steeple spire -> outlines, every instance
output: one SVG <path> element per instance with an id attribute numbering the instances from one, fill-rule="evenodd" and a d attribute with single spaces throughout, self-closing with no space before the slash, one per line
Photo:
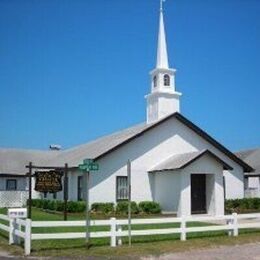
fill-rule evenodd
<path id="1" fill-rule="evenodd" d="M 169 67 L 168 60 L 166 38 L 165 33 L 163 11 L 163 2 L 166 0 L 160 0 L 160 10 L 159 31 L 158 36 L 157 57 L 156 68 L 150 72 L 151 80 L 151 92 L 146 96 L 147 104 L 147 124 L 155 122 L 166 116 L 175 112 L 180 112 L 180 99 L 181 93 L 177 92 L 175 88 L 175 76 L 176 70 Z"/>
<path id="2" fill-rule="evenodd" d="M 167 49 L 165 31 L 164 25 L 163 8 L 163 1 L 165 0 L 160 0 L 160 11 L 159 30 L 158 37 L 157 56 L 157 61 L 156 68 L 163 68 L 167 69 L 169 68 L 168 61 Z"/>

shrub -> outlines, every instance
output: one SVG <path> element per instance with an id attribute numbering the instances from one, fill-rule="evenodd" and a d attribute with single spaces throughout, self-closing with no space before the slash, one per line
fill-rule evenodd
<path id="1" fill-rule="evenodd" d="M 64 201 L 58 200 L 37 199 L 36 199 L 33 199 L 32 202 L 32 206 L 36 207 L 37 208 L 42 208 L 47 210 L 58 211 L 63 211 L 64 209 Z M 81 202 L 72 201 L 68 201 L 67 204 L 67 208 L 68 212 L 73 212 L 71 213 L 78 212 L 83 212 L 85 209 L 85 202 L 79 201 Z"/>
<path id="2" fill-rule="evenodd" d="M 128 212 L 128 201 L 120 201 L 122 202 L 118 202 L 116 206 L 116 212 L 122 214 L 127 214 Z M 139 212 L 139 209 L 137 203 L 135 202 L 131 202 L 131 213 L 136 214 L 140 213 Z"/>
<path id="3" fill-rule="evenodd" d="M 83 212 L 85 209 L 85 203 L 81 201 L 68 201 L 67 206 L 68 212 L 74 213 L 77 212 Z"/>
<path id="4" fill-rule="evenodd" d="M 151 201 L 143 201 L 139 203 L 139 208 L 141 212 L 148 214 L 157 214 L 161 212 L 161 209 L 159 203 L 158 203 Z"/>
<path id="5" fill-rule="evenodd" d="M 260 198 L 244 198 L 242 199 L 230 199 L 225 201 L 225 210 L 227 213 L 238 212 L 236 213 L 251 212 L 258 210 L 260 210 Z"/>
<path id="6" fill-rule="evenodd" d="M 64 202 L 60 200 L 56 200 L 56 204 L 55 207 L 56 205 L 55 210 L 58 211 L 63 211 L 64 209 Z"/>
<path id="7" fill-rule="evenodd" d="M 114 212 L 114 203 L 93 203 L 91 206 L 91 210 L 98 213 L 102 213 L 105 214 Z"/>
<path id="8" fill-rule="evenodd" d="M 52 200 L 48 200 L 47 207 L 48 210 L 54 210 L 52 211 L 56 210 L 56 201 Z"/>
<path id="9" fill-rule="evenodd" d="M 44 209 L 48 209 L 49 201 L 50 200 L 43 200 L 42 205 L 43 210 Z"/>
<path id="10" fill-rule="evenodd" d="M 32 199 L 32 206 L 38 208 L 42 208 L 43 204 L 43 200 L 39 199 Z M 28 202 L 27 200 L 27 204 L 28 206 Z"/>

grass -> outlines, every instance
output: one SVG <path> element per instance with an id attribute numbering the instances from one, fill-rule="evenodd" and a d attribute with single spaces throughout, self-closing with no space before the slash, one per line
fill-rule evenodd
<path id="1" fill-rule="evenodd" d="M 128 242 L 127 238 L 122 238 L 123 246 L 115 248 L 111 248 L 109 245 L 110 241 L 109 238 L 105 238 L 91 239 L 91 247 L 88 251 L 86 248 L 84 239 L 50 240 L 46 240 L 32 241 L 32 255 L 35 256 L 96 256 L 112 256 L 116 257 L 123 256 L 130 256 L 136 258 L 143 255 L 158 255 L 169 252 L 173 252 L 186 250 L 190 250 L 196 248 L 202 248 L 223 245 L 230 245 L 253 242 L 260 242 L 260 230 L 243 230 L 238 237 L 228 237 L 225 231 L 211 232 L 189 233 L 187 236 L 188 241 L 184 242 L 180 241 L 180 234 L 164 235 L 136 236 L 132 238 L 132 247 L 127 246 Z M 50 228 L 33 228 L 33 233 L 75 232 L 83 232 L 85 231 L 84 227 L 52 227 Z M 63 216 L 60 214 L 53 214 L 34 208 L 32 214 L 33 220 L 63 220 Z M 10 251 L 13 254 L 23 254 L 23 248 L 18 246 L 8 246 L 8 236 L 6 232 L 0 231 L 0 248 Z M 179 227 L 179 223 L 167 223 L 163 224 L 132 225 L 132 230 L 142 229 L 165 228 L 170 228 Z M 68 214 L 68 220 L 82 220 L 85 218 L 84 214 Z M 105 226 L 101 227 L 91 227 L 92 231 L 101 231 L 109 230 L 110 226 Z M 208 223 L 196 222 L 190 222 L 187 226 L 202 226 L 209 225 Z M 6 209 L 0 209 L 0 214 L 6 214 Z"/>

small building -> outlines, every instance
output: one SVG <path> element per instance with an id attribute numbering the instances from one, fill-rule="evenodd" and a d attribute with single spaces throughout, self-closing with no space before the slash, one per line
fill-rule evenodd
<path id="1" fill-rule="evenodd" d="M 44 162 L 48 160 L 55 155 L 55 151 L 39 151 L 33 150 L 11 149 L 0 149 L 0 207 L 20 207 L 26 204 L 28 197 L 29 184 L 27 175 L 28 169 L 26 169 L 26 164 L 27 166 L 31 160 L 36 164 L 44 164 Z M 32 197 L 39 197 L 39 194 L 33 190 Z M 34 186 L 34 177 L 32 180 L 33 188 Z"/>
<path id="2" fill-rule="evenodd" d="M 247 163 L 254 168 L 254 172 L 246 172 L 244 178 L 245 176 L 245 197 L 260 197 L 260 148 L 255 148 L 257 149 L 253 149 L 241 151 L 236 153 L 236 155 Z"/>

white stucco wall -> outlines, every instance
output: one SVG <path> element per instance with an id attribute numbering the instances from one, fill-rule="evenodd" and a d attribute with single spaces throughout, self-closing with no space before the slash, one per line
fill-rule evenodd
<path id="1" fill-rule="evenodd" d="M 160 204 L 163 210 L 163 211 L 176 213 L 178 210 L 180 198 L 180 191 L 181 193 L 180 186 L 180 171 L 178 170 L 176 171 L 166 171 L 158 173 L 154 173 L 155 188 L 154 193 L 154 200 Z"/>
<path id="2" fill-rule="evenodd" d="M 174 118 L 172 118 L 120 148 L 117 149 L 99 160 L 100 171 L 91 173 L 91 180 L 90 199 L 91 203 L 104 201 L 111 202 L 116 202 L 116 176 L 126 176 L 126 163 L 129 158 L 132 162 L 132 199 L 135 201 L 150 200 L 154 200 L 154 175 L 147 173 L 149 169 L 173 155 L 176 154 L 207 149 L 209 149 L 232 167 L 235 169 L 231 172 L 225 172 L 227 189 L 226 193 L 228 198 L 232 198 L 243 197 L 244 191 L 243 176 L 243 172 L 242 168 L 217 149 L 180 122 Z M 69 198 L 73 200 L 77 200 L 77 180 L 78 172 L 73 172 L 70 178 Z M 206 164 L 200 170 L 205 172 Z M 216 183 L 221 183 L 222 179 L 218 179 Z M 215 190 L 222 190 L 216 185 Z M 189 169 L 188 173 L 193 169 Z M 219 178 L 221 177 L 219 173 Z"/>

